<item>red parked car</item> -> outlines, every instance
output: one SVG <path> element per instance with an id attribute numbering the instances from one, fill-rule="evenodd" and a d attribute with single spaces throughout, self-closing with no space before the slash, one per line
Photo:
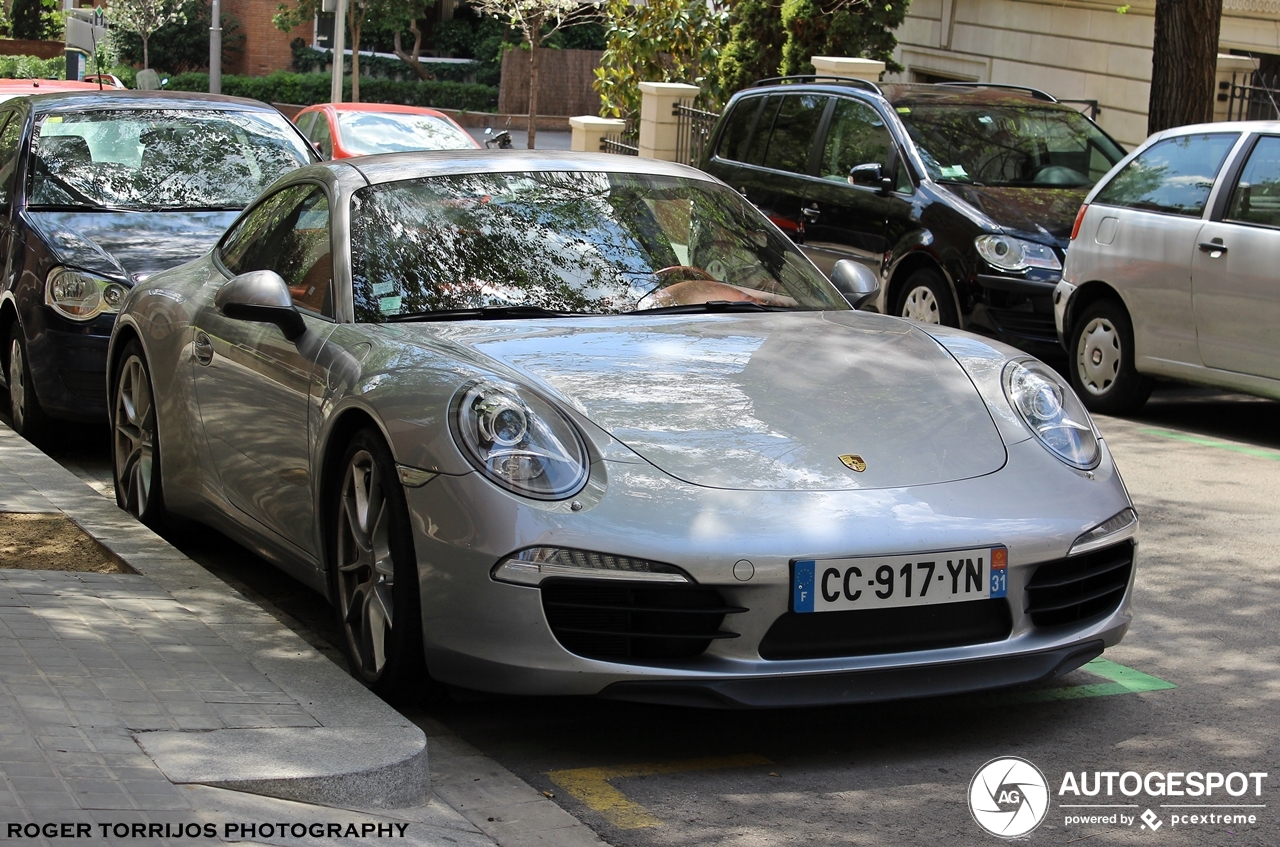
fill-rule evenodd
<path id="1" fill-rule="evenodd" d="M 298 127 L 320 150 L 326 158 L 335 159 L 380 153 L 448 149 L 477 149 L 483 146 L 446 114 L 433 109 L 389 104 L 357 103 L 330 103 L 310 106 L 300 111 L 293 119 Z"/>

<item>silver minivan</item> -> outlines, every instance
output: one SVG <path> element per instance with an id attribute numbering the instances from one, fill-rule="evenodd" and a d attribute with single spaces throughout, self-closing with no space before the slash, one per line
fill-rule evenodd
<path id="1" fill-rule="evenodd" d="M 1147 400 L 1155 377 L 1180 379 L 1280 399 L 1280 122 L 1231 122 L 1178 127 L 1154 135 L 1121 162 L 1087 196 L 1074 224 L 1062 279 L 1053 293 L 1057 333 L 1069 356 L 1071 381 L 1086 406 L 1097 413 L 1131 413 Z"/>

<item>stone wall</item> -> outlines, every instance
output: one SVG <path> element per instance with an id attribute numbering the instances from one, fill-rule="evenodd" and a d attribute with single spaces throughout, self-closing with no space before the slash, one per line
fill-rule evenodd
<path id="1" fill-rule="evenodd" d="M 0 39 L 0 55 L 20 56 L 25 55 L 35 56 L 41 59 L 47 60 L 65 55 L 65 43 L 60 41 L 49 41 L 10 39 Z"/>

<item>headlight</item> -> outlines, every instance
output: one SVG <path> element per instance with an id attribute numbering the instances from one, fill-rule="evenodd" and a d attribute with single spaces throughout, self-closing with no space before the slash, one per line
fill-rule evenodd
<path id="1" fill-rule="evenodd" d="M 79 321 L 87 321 L 100 315 L 117 313 L 129 289 L 123 284 L 84 272 L 62 268 L 55 268 L 46 279 L 45 292 L 45 303 L 67 318 Z"/>
<path id="2" fill-rule="evenodd" d="M 1008 362 L 1003 371 L 1003 386 L 1007 399 L 1026 424 L 1046 447 L 1068 465 L 1082 469 L 1093 468 L 1101 457 L 1098 441 L 1086 411 L 1072 390 L 1064 384 L 1055 372 L 1040 362 L 1029 359 L 1019 359 Z"/>
<path id="3" fill-rule="evenodd" d="M 566 498 L 578 492 L 586 482 L 588 469 L 586 448 L 576 428 L 553 406 L 527 390 L 510 383 L 491 381 L 479 381 L 468 384 L 458 393 L 453 420 L 457 437 L 464 453 L 476 468 L 503 487 L 524 496 L 549 500 Z"/>
<path id="4" fill-rule="evenodd" d="M 1052 248 L 1046 245 L 1002 235 L 982 235 L 975 239 L 976 249 L 986 262 L 997 269 L 1008 271 L 1019 271 L 1034 267 L 1055 270 L 1062 270 L 1061 264 Z"/>

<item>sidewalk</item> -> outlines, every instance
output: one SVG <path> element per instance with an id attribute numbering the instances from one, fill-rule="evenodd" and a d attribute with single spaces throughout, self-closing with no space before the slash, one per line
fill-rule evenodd
<path id="1" fill-rule="evenodd" d="M 68 516 L 114 556 L 140 573 L 90 573 L 0 569 L 0 836 L 28 844 L 310 844 L 492 845 L 492 840 L 430 792 L 426 740 L 422 730 L 392 709 L 263 610 L 247 601 L 4 426 L 0 424 L 0 511 Z"/>

